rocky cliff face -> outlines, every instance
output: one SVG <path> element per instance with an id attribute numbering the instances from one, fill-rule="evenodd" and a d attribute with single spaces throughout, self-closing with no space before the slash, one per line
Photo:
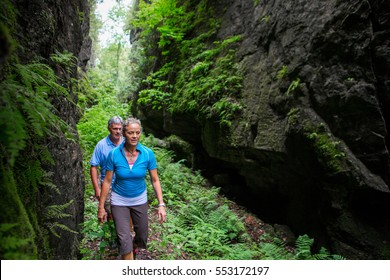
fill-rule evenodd
<path id="1" fill-rule="evenodd" d="M 197 123 L 189 116 L 172 116 L 165 113 L 164 118 L 152 111 L 144 111 L 144 125 L 155 132 L 165 130 L 165 133 L 178 135 L 194 145 L 195 167 L 205 171 L 228 194 L 247 206 L 268 222 L 288 224 L 297 234 L 307 233 L 334 252 L 352 259 L 378 259 L 390 257 L 390 225 L 389 156 L 390 60 L 390 5 L 388 1 L 365 1 L 355 0 L 341 1 L 267 0 L 261 1 L 222 0 L 209 2 L 221 13 L 222 24 L 218 34 L 219 38 L 240 34 L 244 37 L 238 48 L 236 58 L 244 74 L 244 85 L 241 93 L 244 110 L 228 131 L 211 122 Z"/>
<path id="2" fill-rule="evenodd" d="M 88 38 L 89 26 L 89 10 L 88 1 L 84 0 L 72 1 L 64 1 L 16 0 L 14 5 L 18 12 L 17 25 L 18 42 L 20 46 L 18 53 L 22 63 L 27 63 L 34 59 L 38 56 L 47 59 L 54 53 L 67 51 L 79 58 L 79 64 L 81 68 L 85 67 L 88 60 L 91 46 Z M 73 90 L 71 84 L 71 78 L 77 78 L 77 65 L 73 65 L 68 72 L 58 65 L 52 65 L 63 82 L 62 86 L 67 87 L 71 98 L 74 102 L 73 104 L 63 96 L 57 96 L 52 99 L 52 103 L 58 111 L 59 117 L 67 123 L 74 132 L 75 141 L 69 139 L 64 135 L 47 139 L 45 144 L 48 148 L 55 162 L 54 166 L 47 166 L 46 170 L 53 174 L 52 181 L 59 188 L 60 194 L 46 188 L 41 191 L 39 199 L 43 209 L 49 205 L 63 205 L 73 200 L 73 203 L 65 210 L 71 217 L 56 221 L 75 231 L 79 232 L 83 217 L 84 176 L 82 162 L 82 153 L 77 141 L 76 124 L 79 118 L 78 110 L 76 106 L 77 100 L 77 95 Z M 57 259 L 78 259 L 78 246 L 81 236 L 68 231 L 59 231 L 60 237 L 51 236 L 49 242 L 52 258 Z M 39 257 L 44 257 L 45 253 L 41 252 Z"/>

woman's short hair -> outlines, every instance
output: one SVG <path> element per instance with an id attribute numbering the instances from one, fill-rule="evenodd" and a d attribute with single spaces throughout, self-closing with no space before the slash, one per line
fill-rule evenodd
<path id="1" fill-rule="evenodd" d="M 142 133 L 142 128 L 141 121 L 138 119 L 134 117 L 130 117 L 128 118 L 123 122 L 122 131 L 125 132 L 126 127 L 131 124 L 138 124 L 140 127 Z"/>
<path id="2" fill-rule="evenodd" d="M 119 116 L 113 116 L 113 117 L 109 119 L 108 124 L 108 128 L 110 128 L 111 124 L 122 124 L 123 126 L 123 121 L 121 117 Z"/>

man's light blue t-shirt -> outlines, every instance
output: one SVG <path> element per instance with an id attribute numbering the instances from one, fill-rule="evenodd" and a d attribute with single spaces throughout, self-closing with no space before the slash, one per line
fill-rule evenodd
<path id="1" fill-rule="evenodd" d="M 152 150 L 138 143 L 136 149 L 139 153 L 137 158 L 132 168 L 130 168 L 125 155 L 124 148 L 124 142 L 109 153 L 106 164 L 106 170 L 114 171 L 116 177 L 115 182 L 112 187 L 112 191 L 124 197 L 136 197 L 142 194 L 146 189 L 145 177 L 148 171 L 156 169 L 157 167 L 155 156 Z"/>
<path id="2" fill-rule="evenodd" d="M 110 139 L 109 134 L 108 136 L 99 141 L 95 147 L 92 157 L 90 161 L 91 166 L 100 166 L 101 176 L 101 182 L 103 182 L 105 177 L 106 171 L 106 163 L 107 157 L 110 151 L 115 148 L 117 147 Z M 115 175 L 114 174 L 112 181 L 113 183 L 115 179 Z"/>

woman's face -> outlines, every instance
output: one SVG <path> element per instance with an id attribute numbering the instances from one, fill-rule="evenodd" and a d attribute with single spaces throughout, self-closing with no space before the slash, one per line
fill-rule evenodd
<path id="1" fill-rule="evenodd" d="M 128 125 L 125 128 L 124 135 L 123 135 L 125 138 L 127 143 L 132 144 L 130 145 L 135 146 L 137 145 L 141 135 L 141 129 L 139 125 L 140 124 L 133 123 Z"/>

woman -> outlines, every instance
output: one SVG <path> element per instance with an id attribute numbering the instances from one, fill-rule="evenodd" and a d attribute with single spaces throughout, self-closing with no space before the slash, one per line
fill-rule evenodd
<path id="1" fill-rule="evenodd" d="M 135 118 L 128 118 L 123 124 L 122 134 L 125 140 L 122 144 L 110 151 L 106 164 L 106 175 L 102 187 L 98 210 L 98 219 L 102 222 L 107 221 L 107 214 L 104 208 L 104 204 L 114 172 L 116 179 L 112 187 L 111 202 L 111 209 L 114 219 L 116 230 L 120 245 L 120 252 L 122 259 L 129 260 L 134 259 L 134 252 L 138 249 L 146 249 L 148 234 L 148 208 L 146 184 L 145 179 L 146 171 L 149 171 L 150 176 L 154 190 L 158 200 L 158 214 L 160 222 L 164 222 L 166 217 L 165 205 L 163 200 L 161 184 L 158 177 L 156 160 L 153 151 L 139 143 L 142 130 L 140 121 Z M 132 218 L 135 232 L 134 245 L 133 249 L 133 238 L 129 227 L 130 217 Z"/>

